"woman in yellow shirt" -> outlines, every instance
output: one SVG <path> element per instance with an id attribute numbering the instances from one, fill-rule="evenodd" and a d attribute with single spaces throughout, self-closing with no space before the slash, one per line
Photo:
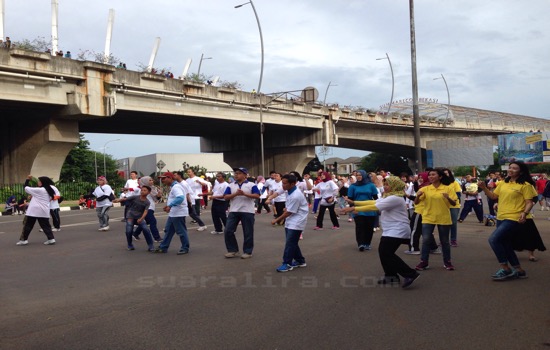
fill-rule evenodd
<path id="1" fill-rule="evenodd" d="M 451 262 L 451 254 L 449 238 L 452 221 L 450 211 L 450 207 L 456 205 L 458 199 L 456 193 L 452 188 L 443 184 L 443 182 L 449 183 L 448 178 L 441 169 L 431 169 L 428 174 L 428 178 L 431 184 L 417 192 L 417 196 L 415 200 L 415 205 L 420 203 L 424 204 L 422 215 L 422 240 L 421 261 L 415 268 L 421 271 L 429 268 L 429 257 L 431 240 L 433 240 L 433 231 L 437 225 L 443 256 L 444 267 L 448 270 L 455 270 Z"/>
<path id="2" fill-rule="evenodd" d="M 534 184 L 527 166 L 521 162 L 513 162 L 509 164 L 508 175 L 496 188 L 493 193 L 489 190 L 484 182 L 480 181 L 478 185 L 483 190 L 487 197 L 498 201 L 497 225 L 496 229 L 489 238 L 489 243 L 494 252 L 501 267 L 492 277 L 494 281 L 500 281 L 518 278 L 527 278 L 527 274 L 521 267 L 518 259 L 514 251 L 512 242 L 515 235 L 522 234 L 523 226 L 528 218 L 532 218 L 530 212 L 534 204 L 533 199 L 537 194 L 534 188 Z"/>

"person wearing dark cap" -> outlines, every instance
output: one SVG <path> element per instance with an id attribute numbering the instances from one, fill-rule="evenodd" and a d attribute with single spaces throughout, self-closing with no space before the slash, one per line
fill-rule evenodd
<path id="1" fill-rule="evenodd" d="M 19 240 L 16 245 L 21 246 L 28 245 L 28 238 L 37 220 L 48 240 L 43 243 L 46 245 L 52 245 L 56 243 L 49 220 L 50 214 L 49 208 L 51 200 L 57 199 L 53 188 L 52 190 L 53 182 L 49 177 L 38 177 L 38 187 L 29 187 L 32 175 L 29 175 L 26 180 L 24 189 L 32 198 L 28 206 L 23 223 L 23 229 Z"/>
<path id="2" fill-rule="evenodd" d="M 163 210 L 169 215 L 165 227 L 165 234 L 163 240 L 155 251 L 155 253 L 166 253 L 170 245 L 173 236 L 176 232 L 180 238 L 181 243 L 181 247 L 177 254 L 181 255 L 189 253 L 189 242 L 187 230 L 185 222 L 185 217 L 188 216 L 188 209 L 187 205 L 186 194 L 182 186 L 180 186 L 176 179 L 174 174 L 170 172 L 166 172 L 159 177 L 164 185 L 170 187 L 170 191 L 167 200 L 167 204 Z"/>
<path id="3" fill-rule="evenodd" d="M 253 237 L 254 233 L 255 209 L 254 205 L 256 199 L 260 198 L 260 193 L 257 187 L 254 183 L 247 180 L 248 172 L 246 168 L 241 167 L 239 168 L 233 168 L 235 178 L 235 182 L 229 184 L 225 192 L 224 197 L 225 201 L 230 201 L 230 210 L 224 232 L 225 242 L 227 250 L 225 258 L 233 258 L 239 256 L 239 249 L 235 234 L 238 223 L 241 221 L 244 235 L 242 259 L 251 258 L 254 245 Z"/>

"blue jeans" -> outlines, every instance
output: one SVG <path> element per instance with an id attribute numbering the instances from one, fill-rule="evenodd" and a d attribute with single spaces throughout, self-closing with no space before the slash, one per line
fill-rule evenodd
<path id="1" fill-rule="evenodd" d="M 450 213 L 452 222 L 450 230 L 451 234 L 451 241 L 456 241 L 457 239 L 457 222 L 460 210 L 460 208 L 450 208 Z"/>
<path id="2" fill-rule="evenodd" d="M 422 223 L 422 241 L 421 260 L 427 262 L 429 261 L 430 248 L 433 243 L 434 237 L 433 232 L 437 225 L 441 247 L 443 255 L 443 261 L 448 263 L 451 259 L 451 252 L 449 238 L 451 225 L 430 224 Z"/>
<path id="3" fill-rule="evenodd" d="M 516 221 L 510 220 L 497 220 L 497 228 L 491 235 L 488 240 L 490 245 L 494 252 L 500 265 L 509 263 L 513 266 L 521 266 L 512 245 L 512 240 L 515 234 L 522 234 L 522 224 Z"/>
<path id="4" fill-rule="evenodd" d="M 157 221 L 155 216 L 154 215 L 154 210 L 150 209 L 149 209 L 147 214 L 145 218 L 145 222 L 149 225 L 150 232 L 156 241 L 161 239 L 157 226 Z M 142 226 L 138 226 L 134 232 L 134 236 L 138 237 L 142 230 Z"/>
<path id="5" fill-rule="evenodd" d="M 296 230 L 285 228 L 286 241 L 284 250 L 283 259 L 283 264 L 292 264 L 293 260 L 301 264 L 305 263 L 305 259 L 302 254 L 299 245 L 300 236 L 302 232 L 301 230 Z"/>
<path id="6" fill-rule="evenodd" d="M 242 224 L 244 238 L 243 245 L 243 253 L 252 254 L 254 243 L 254 229 L 255 215 L 254 213 L 236 212 L 230 212 L 227 219 L 227 223 L 224 232 L 225 243 L 228 252 L 239 252 L 239 247 L 235 235 L 235 233 L 239 220 Z"/>
<path id="7" fill-rule="evenodd" d="M 180 250 L 189 251 L 189 240 L 186 226 L 185 221 L 185 217 L 168 217 L 165 227 L 165 235 L 163 240 L 159 246 L 160 250 L 167 251 L 170 245 L 172 238 L 176 232 L 180 238 L 181 244 Z"/>
<path id="8" fill-rule="evenodd" d="M 142 222 L 138 224 L 137 219 L 130 218 L 126 218 L 126 235 L 128 246 L 133 246 L 132 240 L 133 238 L 133 228 L 134 224 L 139 226 L 137 228 L 143 230 L 145 239 L 148 245 L 149 249 L 153 249 L 154 248 L 151 233 L 147 225 L 145 220 L 141 221 Z"/>
<path id="9" fill-rule="evenodd" d="M 96 213 L 99 219 L 100 226 L 101 228 L 109 226 L 109 217 L 108 212 L 111 208 L 111 206 L 106 206 L 102 207 L 97 207 L 96 209 Z"/>

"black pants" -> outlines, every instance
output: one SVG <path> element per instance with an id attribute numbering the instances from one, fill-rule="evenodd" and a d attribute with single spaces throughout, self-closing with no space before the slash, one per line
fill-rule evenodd
<path id="1" fill-rule="evenodd" d="M 474 199 L 475 200 L 468 200 L 464 201 L 464 206 L 460 214 L 459 221 L 463 221 L 466 217 L 472 210 L 473 209 L 476 215 L 479 222 L 483 222 L 483 208 L 481 203 Z"/>
<path id="2" fill-rule="evenodd" d="M 214 227 L 216 232 L 223 232 L 225 226 L 227 221 L 227 216 L 226 211 L 228 207 L 228 203 L 229 202 L 215 199 L 212 201 L 211 214 L 212 218 Z"/>
<path id="3" fill-rule="evenodd" d="M 334 227 L 339 227 L 339 224 L 337 216 L 335 212 L 335 206 L 334 204 L 329 206 L 320 205 L 319 208 L 319 212 L 317 218 L 317 227 L 322 228 L 323 226 L 323 221 L 325 212 L 328 208 L 330 216 L 330 218 Z"/>
<path id="4" fill-rule="evenodd" d="M 355 229 L 357 245 L 359 246 L 364 245 L 370 245 L 372 240 L 375 221 L 376 216 L 368 216 L 358 215 L 354 217 L 355 223 Z"/>
<path id="5" fill-rule="evenodd" d="M 257 209 L 257 213 L 260 214 L 263 206 L 264 210 L 265 209 L 268 214 L 270 213 L 270 209 L 268 205 L 265 203 L 267 199 L 268 198 L 263 198 L 261 199 L 260 200 Z"/>
<path id="6" fill-rule="evenodd" d="M 378 249 L 380 261 L 386 277 L 395 277 L 399 275 L 403 277 L 413 277 L 418 273 L 406 264 L 399 256 L 395 254 L 400 245 L 409 243 L 409 239 L 403 238 L 390 237 L 382 236 L 379 245 Z"/>
<path id="7" fill-rule="evenodd" d="M 48 240 L 54 239 L 54 235 L 53 235 L 51 226 L 50 225 L 49 218 L 35 217 L 29 216 L 25 216 L 23 223 L 23 230 L 21 235 L 19 239 L 23 241 L 27 240 L 36 222 L 37 221 L 47 237 Z"/>
<path id="8" fill-rule="evenodd" d="M 189 216 L 201 226 L 205 226 L 204 222 L 202 221 L 200 217 L 197 213 L 195 209 L 196 209 L 196 206 L 191 203 L 188 203 L 188 206 Z M 200 201 L 199 203 L 199 209 L 200 207 Z"/>
<path id="9" fill-rule="evenodd" d="M 60 209 L 58 208 L 54 209 L 50 209 L 50 214 L 52 218 L 53 226 L 54 228 L 59 229 L 60 229 Z"/>
<path id="10" fill-rule="evenodd" d="M 411 233 L 411 238 L 409 244 L 409 250 L 420 251 L 419 241 L 422 234 L 422 216 L 415 212 L 412 216 L 410 221 Z M 433 243 L 429 250 L 434 250 L 438 248 L 438 246 L 432 233 L 432 238 L 430 241 Z"/>
<path id="11" fill-rule="evenodd" d="M 495 216 L 496 216 L 496 214 L 494 208 L 494 204 L 496 204 L 496 201 L 488 197 L 488 201 L 489 211 L 490 215 Z"/>
<path id="12" fill-rule="evenodd" d="M 285 208 L 286 202 L 274 202 L 275 209 L 276 213 L 275 216 L 276 218 L 280 217 L 283 213 Z"/>

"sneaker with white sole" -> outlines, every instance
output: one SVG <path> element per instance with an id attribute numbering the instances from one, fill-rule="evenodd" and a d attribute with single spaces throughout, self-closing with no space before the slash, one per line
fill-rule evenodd
<path id="1" fill-rule="evenodd" d="M 248 259 L 252 257 L 252 254 L 244 253 L 241 255 L 241 259 Z"/>
<path id="2" fill-rule="evenodd" d="M 21 246 L 28 245 L 29 244 L 28 240 L 21 240 L 17 242 L 16 244 L 17 246 Z"/>
<path id="3" fill-rule="evenodd" d="M 494 281 L 500 281 L 518 278 L 517 271 L 513 269 L 506 270 L 501 268 L 496 273 L 491 276 Z"/>
<path id="4" fill-rule="evenodd" d="M 302 268 L 307 267 L 307 263 L 305 261 L 301 263 L 297 262 L 298 261 L 293 261 L 291 265 L 289 265 L 293 268 Z"/>
<path id="5" fill-rule="evenodd" d="M 46 241 L 42 244 L 47 245 L 54 245 L 56 243 L 55 239 L 51 239 Z"/>
<path id="6" fill-rule="evenodd" d="M 207 226 L 199 226 L 201 227 L 197 228 L 197 231 L 203 231 L 207 229 Z"/>
<path id="7" fill-rule="evenodd" d="M 283 264 L 276 269 L 277 272 L 285 272 L 292 271 L 293 269 L 293 267 L 291 265 L 283 263 Z"/>
<path id="8" fill-rule="evenodd" d="M 102 228 L 101 227 L 100 231 L 109 231 L 110 227 L 108 226 L 106 226 Z"/>
<path id="9" fill-rule="evenodd" d="M 52 232 L 59 232 L 62 230 L 59 228 L 52 228 Z"/>
<path id="10" fill-rule="evenodd" d="M 229 252 L 224 255 L 227 258 L 234 258 L 240 256 L 239 252 Z"/>
<path id="11" fill-rule="evenodd" d="M 410 255 L 419 255 L 422 253 L 418 250 L 405 250 L 404 253 Z"/>

